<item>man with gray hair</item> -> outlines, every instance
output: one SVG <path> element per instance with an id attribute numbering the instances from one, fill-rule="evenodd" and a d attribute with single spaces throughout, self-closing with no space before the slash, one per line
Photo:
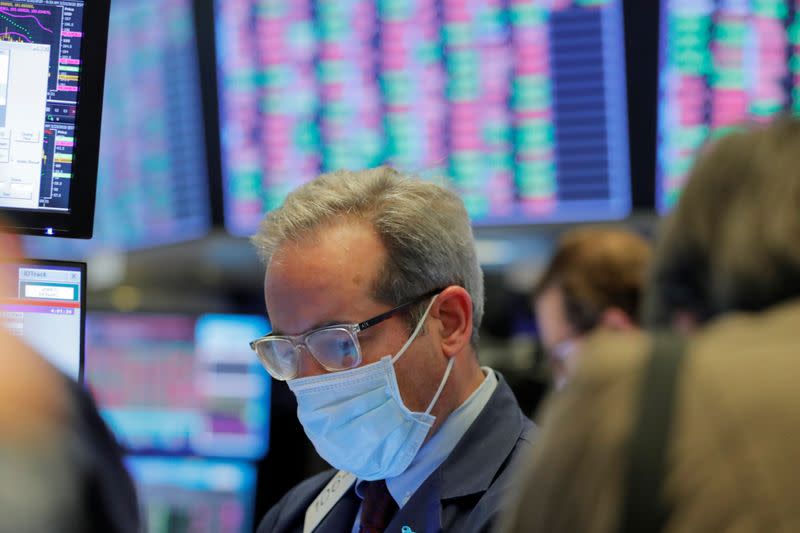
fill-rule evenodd
<path id="1" fill-rule="evenodd" d="M 273 378 L 286 381 L 298 400 L 298 418 L 319 454 L 335 468 L 307 480 L 293 489 L 264 517 L 258 532 L 377 532 L 486 531 L 499 510 L 511 472 L 508 466 L 519 451 L 530 447 L 532 423 L 522 414 L 508 385 L 495 371 L 479 365 L 476 351 L 483 306 L 483 281 L 469 220 L 462 202 L 454 193 L 434 184 L 409 178 L 387 167 L 356 172 L 340 171 L 322 175 L 291 194 L 280 208 L 268 214 L 253 241 L 266 266 L 265 298 L 273 332 L 250 343 Z"/>

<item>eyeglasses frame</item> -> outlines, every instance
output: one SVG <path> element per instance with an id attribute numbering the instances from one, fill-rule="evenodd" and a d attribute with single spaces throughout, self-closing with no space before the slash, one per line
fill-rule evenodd
<path id="1" fill-rule="evenodd" d="M 413 305 L 418 304 L 427 299 L 437 295 L 444 291 L 446 287 L 429 291 L 413 299 L 357 324 L 333 324 L 314 329 L 299 335 L 275 335 L 271 332 L 248 343 L 250 348 L 261 358 L 257 349 L 258 344 L 266 340 L 285 340 L 291 343 L 296 353 L 301 346 L 306 348 L 309 354 L 324 368 L 331 372 L 346 370 L 357 367 L 361 362 L 362 356 L 357 334 L 365 330 L 381 323 L 403 310 Z M 346 368 L 331 368 L 318 359 L 316 355 L 308 348 L 307 340 L 310 336 L 320 332 L 335 329 L 346 330 L 353 339 L 357 357 L 353 365 Z M 285 380 L 293 379 L 297 374 L 297 368 L 292 377 L 277 377 L 267 368 L 268 372 L 276 379 Z"/>

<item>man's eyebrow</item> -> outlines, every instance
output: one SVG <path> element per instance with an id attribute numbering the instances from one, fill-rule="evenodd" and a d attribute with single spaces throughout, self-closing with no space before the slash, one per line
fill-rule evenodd
<path id="1" fill-rule="evenodd" d="M 315 324 L 309 329 L 299 334 L 299 336 L 307 334 L 311 332 L 325 327 L 342 325 L 359 324 L 355 321 L 341 320 L 330 320 L 324 322 Z M 291 336 L 278 329 L 274 329 L 268 334 L 271 336 Z"/>

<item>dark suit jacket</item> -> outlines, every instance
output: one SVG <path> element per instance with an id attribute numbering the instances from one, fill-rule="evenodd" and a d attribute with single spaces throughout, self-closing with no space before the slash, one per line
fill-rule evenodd
<path id="1" fill-rule="evenodd" d="M 515 469 L 508 467 L 519 453 L 523 455 L 531 447 L 534 430 L 533 423 L 522 413 L 512 392 L 502 377 L 498 374 L 498 385 L 485 407 L 441 466 L 430 475 L 395 516 L 385 531 L 389 533 L 400 533 L 403 526 L 408 526 L 416 533 L 450 531 L 462 533 L 488 531 L 494 519 L 505 502 L 505 496 Z M 267 514 L 260 525 L 257 533 L 302 533 L 305 511 L 336 472 L 329 470 L 302 482 L 287 493 Z M 350 533 L 361 503 L 352 486 L 318 526 L 314 533 Z"/>

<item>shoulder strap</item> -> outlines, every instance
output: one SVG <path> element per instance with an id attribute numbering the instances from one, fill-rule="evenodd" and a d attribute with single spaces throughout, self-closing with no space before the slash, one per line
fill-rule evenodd
<path id="1" fill-rule="evenodd" d="M 306 510 L 304 522 L 303 533 L 309 533 L 313 531 L 327 515 L 356 481 L 356 477 L 354 475 L 344 471 L 338 471 Z"/>
<path id="2" fill-rule="evenodd" d="M 653 347 L 643 375 L 637 413 L 628 446 L 628 467 L 625 480 L 624 494 L 618 531 L 622 533 L 661 532 L 669 519 L 671 509 L 664 501 L 662 493 L 666 474 L 667 454 L 681 364 L 685 354 L 685 339 L 673 334 L 662 333 L 653 335 Z"/>

